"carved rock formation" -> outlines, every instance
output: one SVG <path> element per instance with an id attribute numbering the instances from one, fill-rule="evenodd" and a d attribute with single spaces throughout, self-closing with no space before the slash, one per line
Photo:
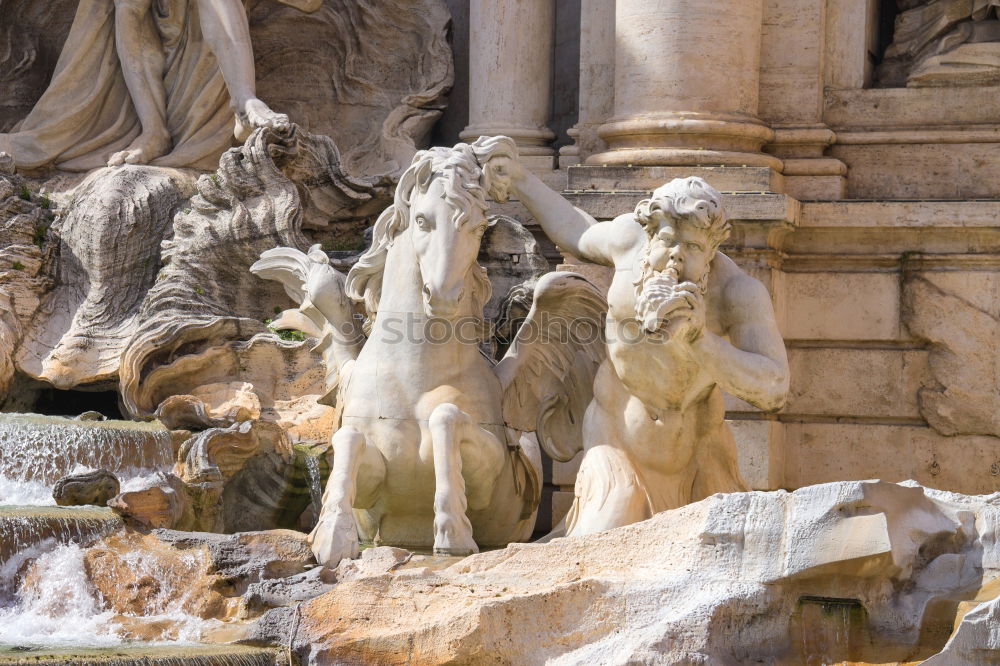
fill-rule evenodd
<path id="1" fill-rule="evenodd" d="M 0 153 L 0 396 L 5 395 L 15 374 L 15 351 L 30 320 L 51 283 L 44 270 L 46 262 L 43 253 L 46 231 L 52 218 L 44 201 L 32 194 L 25 181 L 13 173 L 13 161 L 6 155 Z M 6 398 L 0 397 L 1 404 Z"/>
<path id="2" fill-rule="evenodd" d="M 211 427 L 188 438 L 180 447 L 173 473 L 158 474 L 150 478 L 145 487 L 124 492 L 108 503 L 117 514 L 145 528 L 168 528 L 223 533 L 295 527 L 311 499 L 311 485 L 320 479 L 311 480 L 306 471 L 298 468 L 305 465 L 293 449 L 282 427 L 272 422 L 246 420 L 224 427 Z"/>
<path id="3" fill-rule="evenodd" d="M 301 574 L 315 565 L 304 534 L 286 530 L 276 530 L 227 536 L 165 530 L 157 530 L 149 534 L 123 532 L 110 536 L 87 551 L 84 562 L 88 578 L 100 595 L 102 607 L 118 616 L 126 635 L 165 639 L 175 638 L 184 614 L 201 618 L 232 619 L 242 614 L 245 604 L 242 596 L 252 584 Z M 142 615 L 166 615 L 151 627 L 143 627 Z"/>
<path id="4" fill-rule="evenodd" d="M 1000 379 L 996 362 L 997 342 L 1000 338 L 1000 315 L 941 285 L 931 275 L 908 275 L 904 283 L 904 320 L 911 335 L 929 342 L 929 365 L 934 384 L 919 389 L 920 413 L 936 431 L 947 436 L 976 434 L 1000 436 L 1000 394 L 997 390 Z"/>
<path id="5" fill-rule="evenodd" d="M 443 0 L 327 0 L 321 9 L 309 15 L 271 1 L 259 2 L 249 12 L 260 96 L 309 130 L 330 136 L 342 150 L 345 170 L 352 174 L 383 174 L 398 178 L 418 147 L 425 146 L 432 126 L 443 111 L 453 78 L 451 49 L 446 38 L 451 16 Z"/>
<path id="6" fill-rule="evenodd" d="M 257 279 L 247 270 L 263 250 L 282 245 L 304 248 L 309 244 L 300 231 L 308 210 L 317 215 L 343 215 L 374 196 L 370 184 L 347 176 L 341 172 L 336 148 L 329 138 L 308 134 L 295 126 L 283 135 L 267 129 L 257 130 L 243 147 L 226 152 L 216 173 L 198 180 L 198 194 L 173 219 L 172 237 L 163 243 L 162 268 L 141 307 L 138 326 L 121 360 L 120 375 L 123 404 L 135 416 L 149 415 L 169 395 L 184 394 L 201 385 L 220 382 L 247 381 L 257 387 L 257 374 L 274 383 L 275 372 L 284 367 L 287 376 L 304 368 L 287 356 L 296 356 L 303 344 L 282 342 L 271 333 L 245 343 L 237 342 L 267 331 L 265 321 L 288 300 L 278 286 Z M 269 355 L 283 365 L 263 367 L 246 357 L 256 354 Z"/>
<path id="7" fill-rule="evenodd" d="M 57 286 L 46 296 L 30 324 L 17 357 L 19 368 L 31 377 L 48 382 L 61 389 L 90 384 L 115 383 L 119 360 L 138 324 L 143 298 L 156 279 L 160 264 L 160 244 L 167 233 L 174 211 L 194 190 L 194 176 L 189 172 L 139 166 L 94 171 L 78 188 L 74 203 L 52 228 L 59 241 L 55 274 Z"/>
<path id="8" fill-rule="evenodd" d="M 0 29 L 0 88 L 5 103 L 0 109 L 0 132 L 10 131 L 31 109 L 48 84 L 74 16 L 77 3 L 71 0 L 56 0 L 40 3 L 29 0 L 0 0 L 0 12 L 5 17 Z"/>

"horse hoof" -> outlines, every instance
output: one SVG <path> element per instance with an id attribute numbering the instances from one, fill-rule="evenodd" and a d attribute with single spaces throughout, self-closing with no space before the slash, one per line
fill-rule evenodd
<path id="1" fill-rule="evenodd" d="M 457 556 L 462 557 L 477 553 L 479 552 L 478 548 L 458 547 L 453 548 L 449 547 L 434 547 L 433 552 L 434 556 Z"/>
<path id="2" fill-rule="evenodd" d="M 336 568 L 343 559 L 356 559 L 360 554 L 360 549 L 353 517 L 349 513 L 335 512 L 332 516 L 321 516 L 320 520 L 309 537 L 309 542 L 315 558 L 320 565 L 330 568 Z"/>

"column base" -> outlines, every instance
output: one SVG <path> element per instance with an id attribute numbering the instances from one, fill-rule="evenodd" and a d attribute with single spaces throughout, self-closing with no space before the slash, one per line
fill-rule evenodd
<path id="1" fill-rule="evenodd" d="M 552 163 L 547 168 L 553 168 L 555 152 L 553 148 L 548 145 L 555 137 L 554 133 L 546 128 L 520 127 L 512 127 L 499 124 L 493 125 L 486 125 L 480 124 L 467 126 L 459 135 L 460 139 L 467 142 L 471 142 L 482 136 L 507 136 L 514 140 L 518 147 L 519 154 L 522 158 L 527 157 L 548 157 Z"/>
<path id="2" fill-rule="evenodd" d="M 607 142 L 608 150 L 589 156 L 585 162 L 590 165 L 631 166 L 692 166 L 711 165 L 768 167 L 780 172 L 783 167 L 781 159 L 761 152 L 761 146 L 773 139 L 774 133 L 770 128 L 750 117 L 718 114 L 670 113 L 643 117 L 613 120 L 601 126 L 598 133 Z"/>

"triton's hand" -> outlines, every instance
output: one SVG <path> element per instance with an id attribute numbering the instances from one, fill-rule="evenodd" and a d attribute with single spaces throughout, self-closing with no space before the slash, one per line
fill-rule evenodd
<path id="1" fill-rule="evenodd" d="M 678 309 L 675 317 L 671 317 L 669 329 L 674 339 L 681 340 L 691 343 L 696 341 L 703 333 L 706 321 L 704 297 L 699 287 L 691 282 L 683 282 L 676 286 L 675 293 L 686 301 L 688 307 Z"/>
<path id="2" fill-rule="evenodd" d="M 522 164 L 515 159 L 502 155 L 498 155 L 489 159 L 484 168 L 487 173 L 487 181 L 489 185 L 489 196 L 498 202 L 503 202 L 509 199 L 511 195 L 517 193 L 517 188 L 526 173 Z"/>

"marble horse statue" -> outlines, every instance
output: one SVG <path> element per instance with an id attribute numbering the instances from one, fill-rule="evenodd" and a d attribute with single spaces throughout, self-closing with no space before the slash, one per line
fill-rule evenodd
<path id="1" fill-rule="evenodd" d="M 330 566 L 359 553 L 359 539 L 380 544 L 433 549 L 441 554 L 464 554 L 529 538 L 540 496 L 540 446 L 556 459 L 567 460 L 581 449 L 583 413 L 592 396 L 593 376 L 604 357 L 603 318 L 607 305 L 599 290 L 575 273 L 550 273 L 538 281 L 531 310 L 504 358 L 495 365 L 480 349 L 486 329 L 482 311 L 491 294 L 490 281 L 476 259 L 489 222 L 485 214 L 491 184 L 482 167 L 495 154 L 516 154 L 513 142 L 505 137 L 483 138 L 473 143 L 419 151 L 402 177 L 392 204 L 376 221 L 372 244 L 346 276 L 334 269 L 316 245 L 307 254 L 289 247 L 266 251 L 251 270 L 261 277 L 280 281 L 299 306 L 279 319 L 320 339 L 319 347 L 327 362 L 330 403 L 340 411 L 340 424 L 332 438 L 333 462 L 318 523 L 310 537 L 318 562 Z M 361 327 L 354 316 L 355 304 L 362 304 L 366 319 Z"/>

